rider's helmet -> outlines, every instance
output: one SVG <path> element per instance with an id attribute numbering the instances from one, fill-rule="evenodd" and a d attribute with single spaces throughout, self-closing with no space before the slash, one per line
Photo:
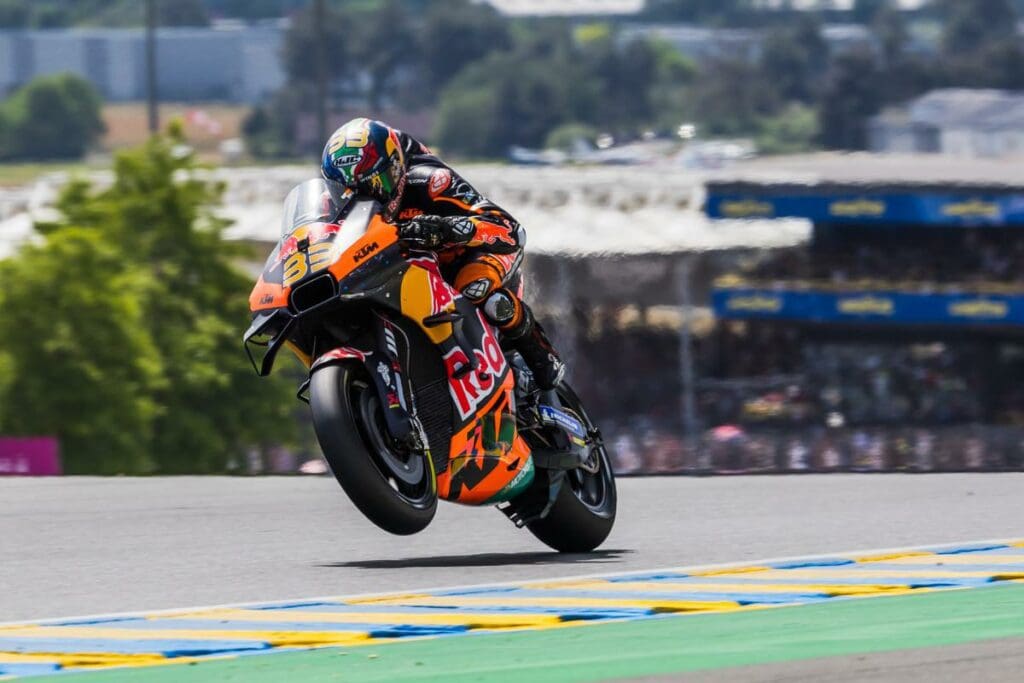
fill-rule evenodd
<path id="1" fill-rule="evenodd" d="M 356 192 L 374 198 L 383 205 L 383 214 L 386 219 L 393 219 L 400 204 L 406 181 L 406 165 L 398 131 L 382 122 L 363 118 L 356 118 L 337 129 L 329 139 L 323 151 L 322 164 L 322 174 L 326 179 L 335 181 Z"/>

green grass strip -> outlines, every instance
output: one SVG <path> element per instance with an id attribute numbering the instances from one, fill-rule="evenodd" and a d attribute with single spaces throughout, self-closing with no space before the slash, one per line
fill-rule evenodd
<path id="1" fill-rule="evenodd" d="M 598 680 L 944 645 L 1024 635 L 1024 585 L 1002 585 L 993 587 L 841 601 L 734 613 L 663 617 L 644 620 L 540 631 L 469 635 L 348 648 L 295 652 L 142 669 L 84 673 L 62 678 L 87 683 L 117 683 L 145 680 L 150 683 L 199 683 L 231 681 L 250 683 L 290 681 L 436 681 L 443 682 L 524 680 L 533 683 L 557 683 Z"/>

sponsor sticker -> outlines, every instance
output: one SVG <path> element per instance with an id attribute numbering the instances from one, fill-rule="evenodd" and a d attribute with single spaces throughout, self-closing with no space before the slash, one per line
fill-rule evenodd
<path id="1" fill-rule="evenodd" d="M 577 437 L 585 439 L 587 435 L 586 430 L 581 422 L 572 416 L 564 412 L 547 405 L 540 405 L 540 414 L 545 421 L 552 422 L 558 424 Z"/>
<path id="2" fill-rule="evenodd" d="M 445 168 L 439 168 L 430 177 L 428 187 L 428 191 L 432 199 L 435 198 L 447 189 L 451 184 L 452 179 L 451 172 Z"/>

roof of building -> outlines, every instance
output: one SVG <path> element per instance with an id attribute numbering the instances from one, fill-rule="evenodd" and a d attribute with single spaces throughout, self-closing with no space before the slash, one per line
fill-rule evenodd
<path id="1" fill-rule="evenodd" d="M 476 0 L 490 5 L 503 14 L 518 16 L 554 16 L 595 15 L 622 15 L 635 14 L 644 8 L 645 0 Z"/>
<path id="2" fill-rule="evenodd" d="M 895 187 L 957 189 L 989 189 L 1003 191 L 1024 191 L 1024 157 L 984 158 L 965 158 L 932 154 L 876 154 L 864 152 L 850 153 L 831 152 L 783 157 L 764 157 L 734 165 L 709 177 L 709 186 L 742 183 L 753 186 L 798 185 L 808 187 L 845 186 L 887 188 Z"/>
<path id="3" fill-rule="evenodd" d="M 1010 91 L 987 89 L 947 88 L 934 90 L 927 93 L 901 107 L 888 109 L 873 119 L 874 123 L 929 126 L 937 128 L 1024 129 L 1024 94 Z"/>
<path id="4" fill-rule="evenodd" d="M 810 237 L 810 223 L 801 220 L 739 221 L 711 221 L 699 210 L 702 175 L 676 167 L 632 166 L 546 167 L 521 167 L 502 165 L 469 165 L 458 169 L 483 193 L 510 212 L 527 228 L 529 252 L 570 256 L 696 252 L 751 247 L 782 247 L 800 244 Z M 232 171 L 224 215 L 235 222 L 227 231 L 228 238 L 269 244 L 278 240 L 283 198 L 293 186 L 313 175 L 315 169 L 304 167 L 281 167 L 273 169 L 236 169 Z"/>

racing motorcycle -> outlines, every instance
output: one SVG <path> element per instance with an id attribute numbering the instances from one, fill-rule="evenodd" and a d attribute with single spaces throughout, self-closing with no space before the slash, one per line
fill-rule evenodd
<path id="1" fill-rule="evenodd" d="M 518 527 L 525 527 L 548 546 L 562 552 L 588 552 L 603 543 L 616 517 L 616 484 L 600 432 L 567 382 L 550 391 L 540 391 L 520 356 L 502 343 L 497 330 L 443 278 L 436 255 L 399 239 L 397 227 L 381 218 L 379 204 L 327 180 L 313 179 L 296 186 L 286 198 L 281 236 L 249 298 L 253 321 L 244 336 L 244 345 L 258 375 L 268 376 L 282 347 L 287 347 L 309 371 L 297 395 L 309 404 L 317 440 L 334 476 L 359 510 L 376 525 L 396 535 L 422 531 L 434 517 L 438 499 L 474 506 L 495 505 Z"/>

